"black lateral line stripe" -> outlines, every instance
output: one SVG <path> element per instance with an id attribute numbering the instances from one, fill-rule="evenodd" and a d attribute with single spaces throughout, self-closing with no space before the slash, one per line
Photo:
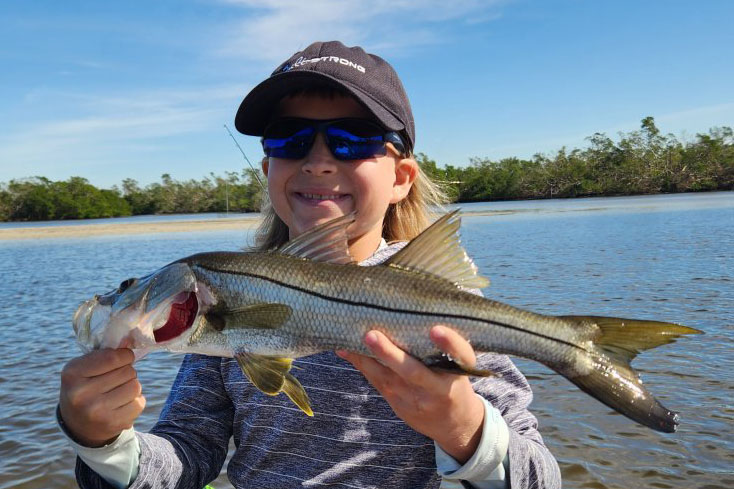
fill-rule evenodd
<path id="1" fill-rule="evenodd" d="M 448 318 L 482 322 L 489 325 L 503 327 L 515 331 L 539 337 L 545 339 L 558 342 L 574 348 L 585 350 L 579 346 L 561 339 L 524 329 L 507 323 L 495 322 L 481 318 L 456 314 L 444 313 L 436 313 L 403 309 L 397 309 L 369 303 L 348 300 L 329 296 L 301 287 L 283 282 L 270 277 L 252 273 L 218 269 L 200 264 L 196 264 L 195 266 L 211 272 L 242 276 L 260 279 L 290 289 L 295 290 L 316 297 L 326 300 L 343 304 L 374 309 L 389 312 L 417 315 L 427 317 Z"/>

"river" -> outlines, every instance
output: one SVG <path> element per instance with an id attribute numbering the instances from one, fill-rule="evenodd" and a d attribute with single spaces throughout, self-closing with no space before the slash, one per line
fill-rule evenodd
<path id="1" fill-rule="evenodd" d="M 462 242 L 492 285 L 484 292 L 490 298 L 546 314 L 590 314 L 658 319 L 690 325 L 706 332 L 640 355 L 634 363 L 652 392 L 668 407 L 680 412 L 681 426 L 676 434 L 659 434 L 615 414 L 543 366 L 518 358 L 516 362 L 531 382 L 536 397 L 530 409 L 537 415 L 543 437 L 562 467 L 565 488 L 612 489 L 634 487 L 734 488 L 734 250 L 734 192 L 700 194 L 463 204 Z M 0 242 L 0 273 L 4 285 L 0 301 L 0 434 L 0 488 L 74 488 L 73 453 L 58 431 L 54 417 L 61 367 L 78 352 L 69 322 L 76 305 L 93 294 L 113 287 L 126 277 L 146 274 L 181 256 L 218 249 L 237 250 L 248 243 L 248 230 L 117 236 Z M 182 357 L 159 352 L 148 356 L 137 365 L 148 403 L 136 426 L 143 431 L 155 422 Z M 230 487 L 223 474 L 213 485 L 218 489 Z"/>

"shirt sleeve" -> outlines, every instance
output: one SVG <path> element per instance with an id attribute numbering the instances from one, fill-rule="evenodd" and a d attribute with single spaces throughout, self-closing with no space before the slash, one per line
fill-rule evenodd
<path id="1" fill-rule="evenodd" d="M 507 452 L 501 465 L 495 469 L 504 471 L 505 486 L 499 485 L 496 481 L 500 473 L 489 472 L 487 477 L 478 476 L 483 469 L 486 473 L 492 466 L 482 469 L 473 468 L 469 475 L 472 479 L 463 479 L 464 475 L 453 473 L 450 477 L 468 481 L 473 487 L 481 489 L 485 487 L 509 487 L 513 489 L 554 489 L 562 487 L 560 469 L 555 458 L 544 444 L 541 434 L 537 431 L 538 421 L 528 408 L 534 398 L 531 388 L 525 377 L 507 356 L 490 353 L 477 356 L 477 367 L 492 372 L 492 376 L 474 379 L 472 383 L 474 390 L 496 410 L 500 413 L 508 430 Z M 480 289 L 466 288 L 468 292 L 483 296 Z M 485 421 L 483 436 L 487 435 L 487 425 Z M 478 453 L 479 460 L 486 460 L 483 454 Z M 468 461 L 465 467 L 469 468 Z"/>
<path id="2" fill-rule="evenodd" d="M 541 435 L 537 429 L 537 419 L 528 409 L 533 397 L 531 389 L 525 377 L 506 355 L 484 354 L 478 357 L 478 367 L 494 372 L 495 376 L 480 378 L 473 382 L 474 390 L 488 401 L 501 415 L 508 429 L 508 463 L 509 487 L 516 489 L 553 489 L 561 487 L 561 475 L 557 462 L 544 443 Z"/>
<path id="3" fill-rule="evenodd" d="M 478 489 L 505 489 L 507 480 L 506 473 L 509 462 L 508 452 L 509 430 L 499 411 L 490 405 L 487 400 L 480 396 L 485 408 L 485 414 L 482 435 L 478 446 L 474 454 L 463 466 L 435 444 L 436 461 L 437 469 L 443 480 L 442 488 L 450 486 L 452 481 L 458 487 L 462 487 L 459 481 L 469 482 L 472 486 Z"/>
<path id="4" fill-rule="evenodd" d="M 198 355 L 186 355 L 158 421 L 149 433 L 135 433 L 140 448 L 139 469 L 137 476 L 130 485 L 130 489 L 159 489 L 175 487 L 179 489 L 201 489 L 218 476 L 225 461 L 232 431 L 233 405 L 225 390 L 220 368 L 222 358 Z M 77 481 L 81 489 L 115 488 L 80 457 L 76 469 Z"/>
<path id="5" fill-rule="evenodd" d="M 125 430 L 111 443 L 102 447 L 89 447 L 79 444 L 66 429 L 57 406 L 56 415 L 60 428 L 79 458 L 110 485 L 117 489 L 124 489 L 128 487 L 138 474 L 140 450 L 139 443 L 132 428 Z"/>

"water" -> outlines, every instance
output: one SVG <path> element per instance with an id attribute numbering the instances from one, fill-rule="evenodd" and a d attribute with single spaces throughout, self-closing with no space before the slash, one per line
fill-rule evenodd
<path id="1" fill-rule="evenodd" d="M 228 213 L 207 213 L 185 214 L 153 215 L 125 216 L 127 217 L 89 219 L 45 221 L 26 221 L 0 222 L 0 229 L 27 228 L 32 228 L 54 226 L 81 226 L 99 224 L 136 223 L 161 222 L 202 221 L 213 221 L 227 219 L 256 218 L 259 214 L 255 213 L 246 213 L 230 212 Z"/>
<path id="2" fill-rule="evenodd" d="M 547 314 L 601 314 L 677 321 L 707 332 L 641 355 L 634 362 L 647 384 L 665 405 L 681 412 L 681 427 L 676 434 L 660 434 L 632 423 L 579 391 L 566 380 L 534 362 L 517 359 L 517 363 L 530 380 L 536 396 L 531 408 L 539 418 L 544 439 L 561 464 L 566 488 L 731 488 L 734 482 L 734 251 L 734 192 L 687 195 L 464 204 L 463 243 L 492 284 L 485 292 L 491 298 Z M 0 241 L 0 273 L 5 287 L 0 299 L 0 406 L 0 488 L 74 488 L 73 453 L 57 430 L 54 415 L 61 367 L 78 353 L 71 334 L 70 318 L 77 304 L 94 293 L 116 286 L 123 278 L 145 274 L 174 259 L 195 252 L 239 248 L 247 243 L 247 232 L 220 231 L 183 235 L 165 234 L 26 241 Z M 148 404 L 136 427 L 145 431 L 155 422 L 182 357 L 159 352 L 137 364 Z M 213 485 L 218 489 L 230 487 L 223 475 Z"/>

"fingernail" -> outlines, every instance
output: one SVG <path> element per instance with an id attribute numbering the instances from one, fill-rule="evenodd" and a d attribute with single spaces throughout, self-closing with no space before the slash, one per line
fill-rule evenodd
<path id="1" fill-rule="evenodd" d="M 364 340 L 365 343 L 368 347 L 373 348 L 373 347 L 377 346 L 379 340 L 378 339 L 377 335 L 374 331 L 370 331 L 365 335 Z"/>
<path id="2" fill-rule="evenodd" d="M 434 339 L 442 339 L 446 337 L 446 332 L 443 326 L 434 326 L 431 331 L 431 333 Z"/>

